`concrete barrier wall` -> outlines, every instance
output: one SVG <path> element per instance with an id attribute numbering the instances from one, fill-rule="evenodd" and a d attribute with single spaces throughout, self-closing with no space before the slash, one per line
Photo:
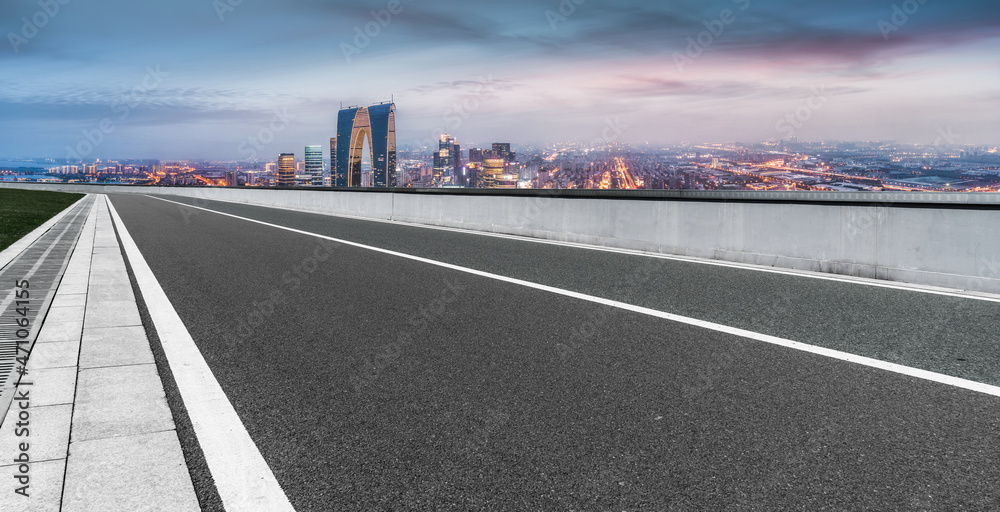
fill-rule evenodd
<path id="1" fill-rule="evenodd" d="M 609 194 L 581 197 L 570 194 L 539 195 L 436 191 L 432 193 L 377 191 L 293 190 L 242 188 L 176 188 L 86 185 L 0 183 L 0 186 L 92 193 L 138 193 L 181 196 L 280 207 L 312 212 L 435 225 L 754 264 L 872 278 L 1000 294 L 1000 195 L 934 194 L 828 194 L 666 193 L 629 196 Z"/>

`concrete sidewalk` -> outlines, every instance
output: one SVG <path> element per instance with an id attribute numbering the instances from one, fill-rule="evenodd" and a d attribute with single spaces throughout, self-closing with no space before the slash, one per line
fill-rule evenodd
<path id="1" fill-rule="evenodd" d="M 23 511 L 155 510 L 174 511 L 200 510 L 195 493 L 135 299 L 105 197 L 101 195 L 92 210 L 28 359 L 28 374 L 22 379 L 21 394 L 27 393 L 28 400 L 15 399 L 0 429 L 0 510 Z M 24 452 L 31 460 L 26 466 L 15 461 Z"/>

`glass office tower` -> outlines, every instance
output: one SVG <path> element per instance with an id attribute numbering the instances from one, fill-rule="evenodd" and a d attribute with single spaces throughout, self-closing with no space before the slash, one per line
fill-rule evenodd
<path id="1" fill-rule="evenodd" d="M 394 103 L 388 102 L 366 107 L 350 107 L 339 111 L 336 141 L 336 164 L 332 182 L 334 187 L 361 187 L 361 161 L 365 143 L 369 146 L 372 165 L 372 187 L 396 187 L 396 149 Z"/>

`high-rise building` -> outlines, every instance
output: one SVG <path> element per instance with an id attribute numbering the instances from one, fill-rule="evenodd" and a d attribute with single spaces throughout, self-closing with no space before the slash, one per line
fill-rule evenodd
<path id="1" fill-rule="evenodd" d="M 495 157 L 503 159 L 506 162 L 514 162 L 516 159 L 516 153 L 511 152 L 510 143 L 493 143 L 492 148 L 493 153 Z"/>
<path id="2" fill-rule="evenodd" d="M 477 186 L 485 188 L 497 188 L 500 183 L 504 170 L 505 163 L 503 159 L 497 158 L 485 158 L 482 170 L 478 174 L 478 181 Z"/>
<path id="3" fill-rule="evenodd" d="M 330 140 L 330 172 L 328 178 L 328 186 L 336 186 L 337 162 L 337 138 L 333 136 Z"/>
<path id="4" fill-rule="evenodd" d="M 339 111 L 336 141 L 337 149 L 335 157 L 336 163 L 333 182 L 335 187 L 360 187 L 362 182 L 361 172 L 362 153 L 365 142 L 369 144 L 372 164 L 372 187 L 396 187 L 396 148 L 394 106 L 390 101 L 367 107 L 352 107 Z"/>
<path id="5" fill-rule="evenodd" d="M 277 169 L 278 167 L 278 178 L 277 183 L 279 187 L 294 187 L 295 183 L 295 158 L 293 153 L 283 153 L 279 155 Z"/>
<path id="6" fill-rule="evenodd" d="M 460 182 L 462 178 L 461 169 L 461 149 L 453 137 L 446 133 L 440 136 L 438 151 L 434 153 L 434 177 L 433 181 L 435 186 L 439 186 L 448 183 L 456 185 L 466 185 Z"/>
<path id="7" fill-rule="evenodd" d="M 318 145 L 305 146 L 305 174 L 310 177 L 310 186 L 319 187 L 323 187 L 323 175 L 324 167 L 322 146 Z"/>
<path id="8" fill-rule="evenodd" d="M 470 148 L 469 151 L 469 159 L 468 159 L 470 163 L 483 163 L 484 159 L 489 155 L 490 151 L 477 148 Z"/>

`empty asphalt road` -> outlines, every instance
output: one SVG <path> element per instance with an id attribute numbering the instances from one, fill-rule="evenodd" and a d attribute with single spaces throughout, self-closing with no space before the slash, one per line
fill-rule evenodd
<path id="1" fill-rule="evenodd" d="M 861 510 L 1000 510 L 1000 397 L 808 352 L 497 278 L 510 278 L 994 385 L 1000 384 L 1000 303 L 924 292 L 472 234 L 185 198 L 113 195 L 112 203 L 296 510 L 442 509 L 565 510 Z M 178 202 L 447 264 L 442 265 L 281 229 L 182 205 Z"/>

